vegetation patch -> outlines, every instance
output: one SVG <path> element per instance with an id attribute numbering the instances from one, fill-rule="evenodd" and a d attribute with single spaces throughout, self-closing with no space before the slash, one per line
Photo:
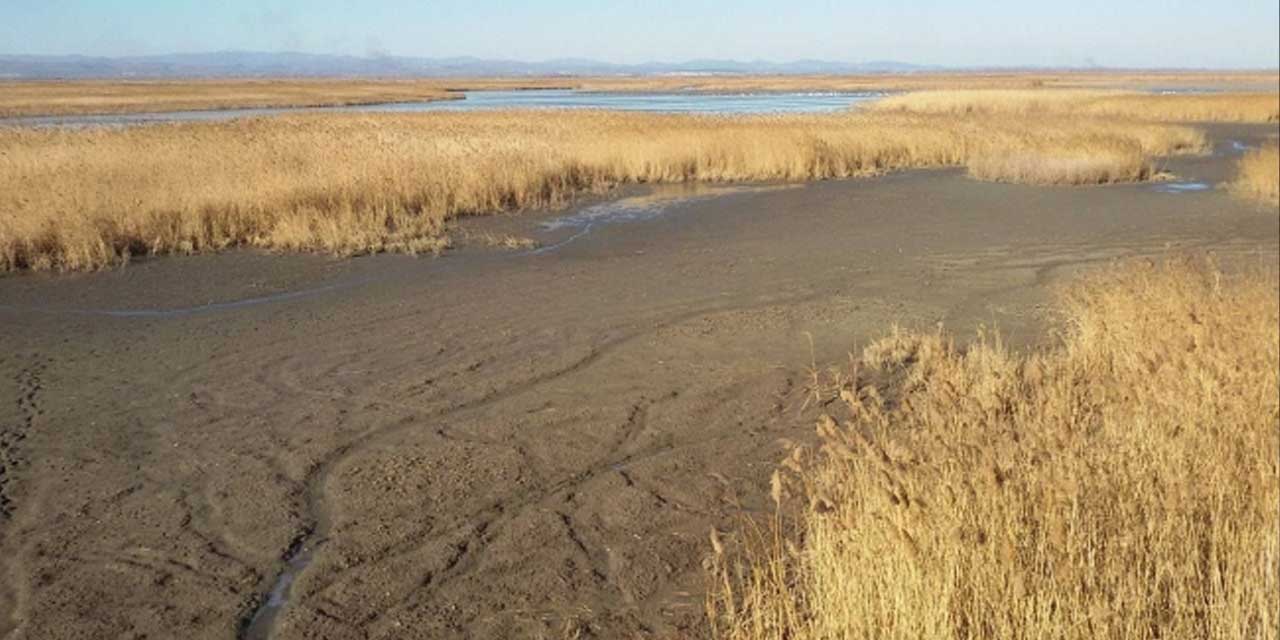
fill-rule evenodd
<path id="1" fill-rule="evenodd" d="M 944 333 L 897 331 L 865 348 L 859 365 L 832 384 L 840 419 L 825 416 L 818 424 L 819 448 L 793 450 L 773 480 L 778 518 L 737 547 L 714 537 L 713 588 L 707 607 L 716 637 L 737 639 L 922 638 L 1276 638 L 1280 612 L 1279 464 L 1280 304 L 1275 273 L 1229 274 L 1193 259 L 1117 267 L 1083 279 L 1064 293 L 1062 334 L 1050 348 L 1015 354 L 987 334 L 963 349 Z"/>
<path id="2" fill-rule="evenodd" d="M 1182 126 L 1083 116 L 947 115 L 850 111 L 838 114 L 734 117 L 574 111 L 526 111 L 399 114 L 321 114 L 116 129 L 0 129 L 0 270 L 90 270 L 126 263 L 131 256 L 203 252 L 241 246 L 347 255 L 382 251 L 435 252 L 447 246 L 446 222 L 457 217 L 561 205 L 580 193 L 602 191 L 621 184 L 815 180 L 873 175 L 912 168 L 967 167 L 977 178 L 1036 184 L 1089 184 L 1146 179 L 1157 156 L 1203 152 L 1207 146 L 1202 132 Z"/>
<path id="3" fill-rule="evenodd" d="M 1247 152 L 1237 164 L 1236 177 L 1228 186 L 1236 194 L 1274 207 L 1280 207 L 1280 148 L 1275 143 Z"/>

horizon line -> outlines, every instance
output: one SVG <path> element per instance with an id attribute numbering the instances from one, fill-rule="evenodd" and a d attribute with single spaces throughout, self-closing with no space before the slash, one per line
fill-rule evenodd
<path id="1" fill-rule="evenodd" d="M 954 66 L 886 58 L 855 60 L 826 58 L 752 59 L 724 58 L 649 59 L 641 62 L 618 62 L 600 58 L 569 56 L 534 59 L 487 57 L 469 54 L 453 55 L 409 55 L 388 53 L 364 54 L 322 52 L 298 50 L 213 49 L 198 51 L 113 55 L 82 53 L 34 53 L 0 52 L 0 58 L 73 58 L 107 60 L 120 60 L 242 54 L 276 56 L 287 55 L 351 59 L 364 61 L 395 60 L 442 61 L 457 60 L 473 60 L 478 62 L 541 65 L 570 62 L 625 68 L 706 64 L 768 65 L 781 66 L 809 63 L 856 66 L 895 65 L 919 67 L 921 72 L 971 72 L 994 71 L 1012 72 L 1035 71 L 1106 72 L 1140 71 L 1147 72 L 1180 72 L 1190 71 L 1223 72 L 1280 72 L 1280 66 L 1236 67 L 1201 66 L 1112 66 L 1100 64 L 1082 66 L 1064 65 L 1011 64 L 1003 65 L 964 65 Z"/>

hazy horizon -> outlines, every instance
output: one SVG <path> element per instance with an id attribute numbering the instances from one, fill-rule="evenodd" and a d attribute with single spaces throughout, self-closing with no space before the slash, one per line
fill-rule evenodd
<path id="1" fill-rule="evenodd" d="M 27 57 L 47 58 L 78 57 L 107 59 L 162 58 L 186 56 L 249 54 L 256 55 L 275 55 L 330 56 L 372 60 L 391 58 L 448 60 L 453 59 L 473 59 L 481 61 L 508 62 L 533 65 L 554 63 L 560 61 L 580 61 L 614 66 L 683 65 L 699 62 L 729 62 L 749 64 L 782 65 L 809 62 L 855 65 L 883 63 L 901 64 L 924 68 L 935 68 L 942 71 L 991 70 L 1074 70 L 1087 71 L 1091 69 L 1125 71 L 1235 71 L 1262 72 L 1280 70 L 1280 64 L 1249 66 L 1139 66 L 1105 65 L 1095 60 L 1076 65 L 1034 64 L 983 64 L 957 65 L 892 58 L 840 59 L 807 57 L 786 59 L 713 57 L 693 58 L 657 58 L 627 62 L 584 56 L 563 56 L 551 58 L 521 58 L 469 54 L 455 55 L 405 55 L 393 52 L 373 53 L 341 53 L 293 50 L 210 49 L 208 50 L 176 51 L 117 55 L 82 53 L 33 53 L 0 51 L 0 57 Z"/>
<path id="2" fill-rule="evenodd" d="M 1094 0 L 1046 8 L 991 0 L 975 4 L 934 0 L 904 7 L 861 2 L 800 1 L 781 8 L 755 0 L 730 5 L 705 0 L 619 3 L 608 8 L 574 0 L 502 3 L 449 0 L 436 2 L 328 0 L 323 2 L 230 0 L 213 9 L 195 1 L 127 0 L 101 2 L 61 0 L 18 0 L 0 8 L 0 55 L 78 55 L 109 57 L 229 52 L 299 53 L 367 57 L 463 57 L 530 62 L 581 58 L 613 64 L 672 63 L 703 59 L 778 62 L 817 60 L 850 63 L 886 60 L 921 65 L 953 67 L 1003 67 L 1273 69 L 1280 65 L 1280 4 L 1236 0 L 1211 7 L 1192 2 L 1143 0 L 1120 6 Z"/>

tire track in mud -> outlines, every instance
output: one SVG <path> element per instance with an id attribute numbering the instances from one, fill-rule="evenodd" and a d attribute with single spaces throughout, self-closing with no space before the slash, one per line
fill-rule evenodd
<path id="1" fill-rule="evenodd" d="M 625 477 L 625 466 L 666 453 L 674 449 L 674 445 L 664 444 L 637 451 L 622 452 L 634 445 L 644 430 L 646 415 L 654 405 L 677 398 L 680 394 L 673 392 L 651 400 L 643 396 L 631 406 L 620 435 L 609 448 L 609 452 L 587 467 L 547 484 L 504 496 L 483 507 L 454 519 L 458 524 L 439 534 L 447 539 L 466 533 L 465 539 L 456 546 L 457 552 L 447 560 L 445 570 L 430 575 L 423 585 L 437 588 L 469 572 L 476 564 L 479 554 L 490 544 L 486 535 L 515 520 L 532 508 L 540 506 L 555 514 L 572 545 L 590 560 L 591 551 L 576 530 L 572 516 L 551 506 L 565 503 L 561 496 L 571 496 L 587 483 L 609 472 L 617 472 Z M 416 552 L 431 542 L 410 540 L 388 549 L 378 560 L 387 561 Z M 597 582 L 611 582 L 608 571 L 592 564 L 590 572 Z M 371 627 L 376 626 L 393 608 L 388 607 L 363 623 Z M 349 572 L 342 572 L 316 591 L 322 591 L 339 582 Z M 717 439 L 712 437 L 685 444 L 698 444 Z M 405 604 L 403 598 L 397 605 Z"/>
<path id="2" fill-rule="evenodd" d="M 335 469 L 351 457 L 371 447 L 378 441 L 410 429 L 423 429 L 422 422 L 460 418 L 588 368 L 618 348 L 652 333 L 702 317 L 722 313 L 805 303 L 830 295 L 830 291 L 810 291 L 802 295 L 765 300 L 757 303 L 716 305 L 676 314 L 664 320 L 650 322 L 645 327 L 613 337 L 590 348 L 586 354 L 563 367 L 545 372 L 443 409 L 427 410 L 414 404 L 359 394 L 344 395 L 310 391 L 300 386 L 292 386 L 295 393 L 326 398 L 375 403 L 412 412 L 415 419 L 394 421 L 367 431 L 332 451 L 312 467 L 305 480 L 304 529 L 282 556 L 279 568 L 269 584 L 265 584 L 238 626 L 240 640 L 264 640 L 273 636 L 276 622 L 290 604 L 292 583 L 327 539 L 332 525 L 325 488 Z M 541 492 L 527 491 L 512 505 L 509 498 L 480 510 L 481 523 L 464 522 L 460 528 L 472 527 L 477 533 L 469 538 L 477 543 L 461 545 L 458 557 L 450 560 L 447 576 L 432 577 L 435 585 L 462 573 L 483 543 L 483 535 L 494 523 L 507 519 L 506 513 L 528 506 L 575 486 L 579 486 L 600 474 L 671 449 L 671 444 L 651 451 L 621 455 L 581 471 Z M 451 436 L 446 429 L 438 427 L 432 430 L 439 435 L 483 445 L 500 444 L 471 436 Z M 613 445 L 616 453 L 630 439 L 625 435 L 623 442 Z M 635 428 L 629 436 L 640 432 Z M 486 521 L 485 514 L 494 514 Z"/>
<path id="3" fill-rule="evenodd" d="M 30 354 L 30 363 L 20 369 L 13 377 L 18 392 L 14 403 L 17 415 L 13 420 L 0 423 L 0 544 L 7 549 L 13 545 L 10 539 L 18 506 L 14 494 L 14 477 L 29 463 L 22 450 L 22 443 L 29 437 L 43 413 L 41 397 L 44 386 L 43 377 L 48 361 L 40 358 L 39 354 Z M 10 552 L 6 558 L 0 559 L 0 569 L 6 578 L 0 585 L 0 635 L 7 635 L 20 625 L 20 613 L 27 597 L 21 568 L 18 564 L 18 554 Z"/>
<path id="4" fill-rule="evenodd" d="M 415 419 L 394 421 L 388 425 L 373 428 L 333 451 L 312 468 L 305 480 L 305 522 L 303 530 L 282 556 L 284 567 L 275 575 L 266 597 L 260 596 L 257 605 L 249 616 L 242 621 L 240 637 L 249 640 L 259 640 L 271 637 L 276 617 L 283 614 L 288 603 L 290 586 L 320 546 L 328 539 L 331 521 L 324 487 L 335 469 L 346 460 L 373 445 L 377 440 L 397 433 L 407 428 L 424 428 L 420 422 L 460 416 L 498 402 L 579 370 L 595 361 L 601 353 L 600 348 L 591 348 L 586 355 L 559 369 L 537 375 L 530 379 L 453 406 L 433 411 L 426 411 L 414 404 L 361 395 L 338 395 L 341 400 L 375 403 L 411 412 Z M 446 429 L 439 427 L 433 430 L 442 437 L 484 445 L 498 444 L 476 437 L 450 435 Z M 293 384 L 291 389 L 297 393 L 332 399 L 334 394 L 310 391 Z M 450 560 L 450 567 L 458 564 L 469 550 L 463 545 L 457 558 Z M 479 527 L 481 535 L 488 524 L 482 521 Z"/>

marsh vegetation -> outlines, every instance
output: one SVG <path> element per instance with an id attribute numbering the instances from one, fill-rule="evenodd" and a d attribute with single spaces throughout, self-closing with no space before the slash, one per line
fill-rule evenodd
<path id="1" fill-rule="evenodd" d="M 1264 123 L 1280 121 L 1280 94 L 1259 92 L 1160 94 L 1090 89 L 1036 90 L 974 90 L 924 91 L 890 97 L 875 104 L 876 110 L 961 116 L 974 114 L 1027 116 L 1032 115 L 1050 116 L 1063 114 L 1164 122 L 1231 122 Z"/>
<path id="2" fill-rule="evenodd" d="M 1273 143 L 1254 150 L 1248 151 L 1237 164 L 1237 174 L 1235 180 L 1229 185 L 1232 190 L 1243 197 L 1253 199 L 1273 208 L 1280 207 L 1280 147 Z"/>
<path id="3" fill-rule="evenodd" d="M 240 246 L 349 254 L 384 251 L 433 252 L 445 245 L 446 225 L 455 217 L 560 205 L 578 194 L 630 183 L 795 181 L 866 176 L 914 168 L 967 167 L 975 178 L 1037 184 L 1093 184 L 1150 179 L 1157 157 L 1205 151 L 1204 134 L 1184 126 L 1077 115 L 954 115 L 859 111 L 828 115 L 728 117 L 545 111 L 521 112 L 289 116 L 228 122 L 110 129 L 1 129 L 0 139 L 0 270 L 85 270 L 121 264 L 132 256 L 200 252 Z"/>
<path id="4" fill-rule="evenodd" d="M 983 335 L 965 348 L 941 332 L 895 331 L 865 348 L 855 365 L 831 378 L 823 391 L 838 409 L 818 423 L 820 447 L 794 449 L 773 482 L 779 515 L 736 554 L 717 539 L 713 587 L 708 606 L 716 637 L 733 639 L 936 638 L 1275 638 L 1280 624 L 1280 584 L 1277 579 L 1280 484 L 1277 373 L 1280 368 L 1280 306 L 1274 269 L 1231 274 L 1191 259 L 1123 266 L 1088 276 L 1063 294 L 1061 335 L 1043 350 L 1020 353 L 1007 349 L 995 335 Z"/>

